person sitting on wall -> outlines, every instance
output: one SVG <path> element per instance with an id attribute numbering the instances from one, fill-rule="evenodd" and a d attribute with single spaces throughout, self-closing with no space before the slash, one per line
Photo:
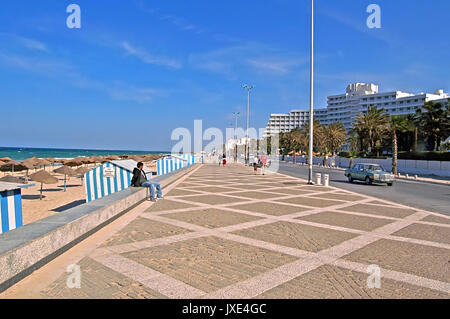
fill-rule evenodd
<path id="1" fill-rule="evenodd" d="M 159 199 L 163 199 L 162 190 L 161 186 L 159 183 L 148 180 L 147 176 L 143 170 L 144 165 L 141 161 L 137 165 L 137 166 L 138 167 L 133 170 L 133 177 L 131 181 L 131 186 L 134 187 L 145 187 L 149 188 L 150 192 L 150 200 L 154 202 L 156 201 L 155 194 L 155 189 L 154 189 L 156 186 L 157 194 L 157 198 Z"/>

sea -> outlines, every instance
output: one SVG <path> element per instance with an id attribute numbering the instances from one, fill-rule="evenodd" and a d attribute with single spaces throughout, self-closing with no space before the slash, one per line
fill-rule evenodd
<path id="1" fill-rule="evenodd" d="M 50 158 L 48 157 L 59 159 L 70 159 L 75 158 L 79 156 L 88 157 L 92 156 L 123 155 L 133 155 L 156 154 L 166 154 L 167 152 L 154 151 L 110 150 L 98 150 L 76 149 L 65 149 L 43 148 L 32 148 L 0 147 L 0 158 L 7 157 L 17 161 L 21 161 L 35 156 L 38 158 Z"/>

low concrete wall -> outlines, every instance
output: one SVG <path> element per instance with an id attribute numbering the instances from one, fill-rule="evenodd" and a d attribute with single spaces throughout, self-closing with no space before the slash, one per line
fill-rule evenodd
<path id="1" fill-rule="evenodd" d="M 432 161 L 410 160 L 398 160 L 398 172 L 403 174 L 434 175 L 444 177 L 450 177 L 450 162 Z M 382 165 L 387 171 L 392 171 L 392 158 L 384 159 L 377 159 L 353 158 L 353 164 L 362 163 L 372 163 Z M 344 168 L 348 168 L 350 164 L 350 159 L 336 156 L 334 160 L 335 164 L 334 166 Z M 323 157 L 314 157 L 313 164 L 316 165 L 323 165 Z M 296 157 L 296 163 L 306 163 L 306 157 Z M 289 162 L 293 162 L 293 156 L 285 156 L 285 161 Z M 333 157 L 329 157 L 327 161 L 327 166 L 332 166 Z M 281 160 L 281 156 L 278 158 Z"/>
<path id="2" fill-rule="evenodd" d="M 147 189 L 141 188 L 130 188 L 123 191 L 95 201 L 71 209 L 4 234 L 0 235 L 0 292 L 5 290 L 55 258 L 75 245 L 143 202 L 147 196 Z M 153 179 L 160 182 L 162 186 L 166 187 L 197 167 L 198 164 L 173 173 Z"/>

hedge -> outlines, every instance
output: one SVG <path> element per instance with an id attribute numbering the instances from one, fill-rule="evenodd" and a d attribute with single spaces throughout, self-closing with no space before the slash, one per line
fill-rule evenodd
<path id="1" fill-rule="evenodd" d="M 436 152 L 431 151 L 429 152 L 399 152 L 398 157 L 398 159 L 411 160 L 416 160 L 437 161 L 450 161 L 450 152 Z"/>

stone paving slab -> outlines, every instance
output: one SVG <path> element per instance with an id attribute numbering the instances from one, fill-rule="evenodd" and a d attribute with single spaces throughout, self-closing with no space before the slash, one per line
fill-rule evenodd
<path id="1" fill-rule="evenodd" d="M 250 212 L 260 213 L 270 215 L 280 216 L 287 215 L 300 212 L 307 210 L 307 208 L 295 206 L 284 205 L 279 203 L 265 202 L 258 202 L 256 203 L 246 204 L 242 204 L 238 205 L 228 206 L 230 208 L 238 209 Z"/>
<path id="2" fill-rule="evenodd" d="M 284 284 L 272 289 L 257 297 L 257 299 L 309 299 L 313 298 L 334 299 L 380 299 L 384 298 L 393 299 L 437 298 L 442 299 L 448 298 L 448 295 L 444 293 L 437 293 L 433 290 L 388 279 L 383 281 L 380 289 L 367 287 L 367 274 L 349 270 L 335 266 L 325 265 Z"/>
<path id="3" fill-rule="evenodd" d="M 365 231 L 372 231 L 380 227 L 384 226 L 393 222 L 393 220 L 384 219 L 378 218 L 373 218 L 365 216 L 358 216 L 337 212 L 324 212 L 316 214 L 300 217 L 297 219 L 307 221 L 318 223 L 349 228 Z"/>
<path id="4" fill-rule="evenodd" d="M 201 226 L 208 228 L 215 228 L 224 227 L 232 225 L 241 224 L 248 222 L 253 221 L 260 219 L 260 218 L 239 213 L 231 212 L 218 209 L 204 209 L 200 210 L 186 212 L 172 213 L 162 215 L 162 216 L 174 219 Z"/>
<path id="5" fill-rule="evenodd" d="M 82 289 L 71 289 L 67 287 L 66 278 L 62 277 L 56 281 L 44 290 L 39 297 L 45 299 L 49 298 L 68 299 L 102 299 L 106 298 L 115 299 L 166 299 L 167 297 L 155 291 L 144 286 L 144 285 L 132 280 L 120 273 L 112 270 L 89 258 L 85 258 L 78 264 L 83 271 L 81 278 L 81 285 Z"/>
<path id="6" fill-rule="evenodd" d="M 441 243 L 450 244 L 450 227 L 442 227 L 438 226 L 415 224 L 414 224 L 402 229 L 392 235 L 403 237 L 419 239 L 428 241 L 432 241 Z"/>
<path id="7" fill-rule="evenodd" d="M 344 257 L 344 259 L 352 261 L 361 262 L 367 264 L 377 264 L 381 267 L 397 271 L 413 274 L 419 276 L 450 283 L 450 249 L 432 247 L 404 242 L 382 239 L 379 240 Z"/>
<path id="8" fill-rule="evenodd" d="M 211 292 L 251 277 L 294 260 L 294 257 L 255 248 L 251 246 L 213 237 L 207 237 L 144 250 L 123 254 L 125 257 L 182 281 L 196 288 L 207 292 Z"/>
<path id="9" fill-rule="evenodd" d="M 234 232 L 232 233 L 239 235 L 273 243 L 284 246 L 291 247 L 307 251 L 318 252 L 355 237 L 354 234 L 310 226 L 286 222 L 278 222 L 275 223 Z"/>
<path id="10" fill-rule="evenodd" d="M 180 234 L 188 233 L 189 230 L 179 227 L 155 221 L 153 221 L 143 218 L 139 217 L 133 221 L 120 231 L 104 242 L 102 246 L 113 246 L 149 240 L 159 238 L 172 236 Z"/>
<path id="11" fill-rule="evenodd" d="M 165 199 L 156 203 L 146 202 L 134 210 L 135 217 L 123 217 L 70 250 L 50 264 L 0 295 L 4 298 L 25 296 L 39 298 L 236 298 L 450 298 L 450 218 L 437 214 L 332 187 L 310 186 L 304 180 L 280 174 L 254 175 L 252 168 L 236 165 L 202 165 L 165 190 Z M 68 275 L 64 269 L 70 263 L 80 265 L 82 274 L 81 289 L 71 290 L 64 286 Z M 366 281 L 371 274 L 369 265 L 377 265 L 381 271 L 381 289 L 369 288 Z"/>
<path id="12" fill-rule="evenodd" d="M 390 217 L 403 218 L 407 217 L 413 214 L 416 210 L 394 207 L 389 208 L 389 207 L 384 206 L 368 205 L 362 204 L 356 205 L 340 209 L 340 210 L 350 212 L 356 212 Z"/>

